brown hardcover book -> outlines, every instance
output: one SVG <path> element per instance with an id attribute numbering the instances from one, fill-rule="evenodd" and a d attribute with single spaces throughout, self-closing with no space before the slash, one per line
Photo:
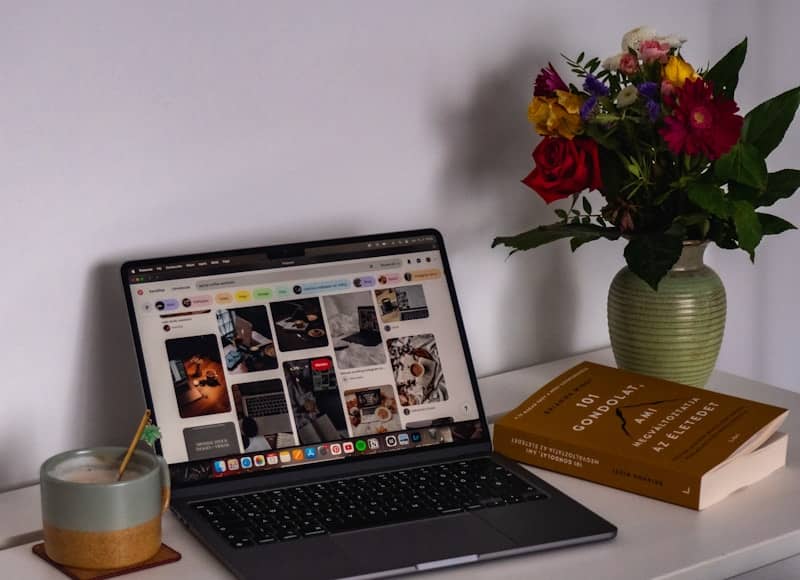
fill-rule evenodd
<path id="1" fill-rule="evenodd" d="M 752 484 L 785 465 L 788 435 L 776 432 L 788 414 L 788 410 L 744 399 L 587 362 L 583 362 L 554 379 L 497 422 L 494 431 L 494 447 L 497 452 L 514 460 L 695 509 L 704 509 L 742 487 Z"/>

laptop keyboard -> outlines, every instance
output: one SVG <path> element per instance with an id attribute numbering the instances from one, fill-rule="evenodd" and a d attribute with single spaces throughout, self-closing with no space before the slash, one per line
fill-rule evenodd
<path id="1" fill-rule="evenodd" d="M 288 407 L 285 398 L 282 393 L 277 396 L 270 396 L 251 398 L 246 401 L 248 415 L 252 417 L 262 417 L 288 413 Z"/>
<path id="2" fill-rule="evenodd" d="M 546 494 L 488 458 L 436 465 L 215 499 L 194 503 L 193 507 L 234 547 L 238 548 L 365 528 L 531 501 L 546 499 Z"/>

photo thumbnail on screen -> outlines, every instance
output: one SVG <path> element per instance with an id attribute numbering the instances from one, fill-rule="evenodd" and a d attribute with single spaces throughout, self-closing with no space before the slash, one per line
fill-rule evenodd
<path id="1" fill-rule="evenodd" d="M 265 305 L 221 310 L 216 311 L 217 324 L 223 347 L 223 355 L 226 367 L 229 373 L 236 374 L 276 369 L 278 365 L 275 345 L 273 341 L 269 325 L 267 311 Z"/>
<path id="2" fill-rule="evenodd" d="M 354 389 L 345 391 L 345 403 L 353 436 L 361 436 L 402 430 L 402 426 L 398 412 L 397 402 L 391 385 L 382 385 L 382 386 Z"/>
<path id="3" fill-rule="evenodd" d="M 287 362 L 283 363 L 287 386 L 290 396 L 297 433 L 301 444 L 306 444 L 333 441 L 347 437 L 348 432 L 337 379 L 331 357 L 318 357 Z"/>
<path id="4" fill-rule="evenodd" d="M 366 291 L 337 295 L 323 297 L 328 326 L 332 337 L 335 356 L 338 366 L 343 369 L 382 365 L 386 363 L 386 356 L 380 332 L 380 325 L 370 292 Z"/>
<path id="5" fill-rule="evenodd" d="M 400 287 L 375 290 L 375 297 L 380 309 L 382 323 L 389 323 L 420 319 L 429 317 L 429 312 L 422 285 L 410 285 Z"/>
<path id="6" fill-rule="evenodd" d="M 323 320 L 319 298 L 315 297 L 270 303 L 270 306 L 275 327 L 278 344 L 282 352 L 325 347 L 329 344 Z"/>
<path id="7" fill-rule="evenodd" d="M 400 405 L 405 407 L 447 401 L 449 397 L 446 386 L 435 338 L 431 333 L 387 340 L 387 345 L 398 391 Z"/>
<path id="8" fill-rule="evenodd" d="M 172 339 L 165 342 L 175 395 L 181 417 L 185 418 L 229 412 L 231 408 L 216 335 L 210 334 L 198 336 Z"/>
<path id="9" fill-rule="evenodd" d="M 296 445 L 291 422 L 289 405 L 280 378 L 232 385 L 232 389 L 244 452 L 252 452 L 276 449 Z"/>

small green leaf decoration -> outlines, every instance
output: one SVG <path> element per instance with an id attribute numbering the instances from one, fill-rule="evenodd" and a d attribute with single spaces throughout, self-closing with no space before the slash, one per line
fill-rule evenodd
<path id="1" fill-rule="evenodd" d="M 761 225 L 763 235 L 776 235 L 792 229 L 798 229 L 793 224 L 777 216 L 764 213 L 758 213 L 756 214 Z"/>
<path id="2" fill-rule="evenodd" d="M 654 234 L 638 236 L 630 240 L 624 251 L 624 255 L 629 269 L 649 285 L 653 290 L 658 291 L 658 284 L 680 257 L 682 250 L 682 238 L 665 232 Z"/>
<path id="3" fill-rule="evenodd" d="M 688 196 L 690 201 L 702 209 L 720 218 L 726 218 L 730 216 L 731 212 L 730 202 L 725 197 L 724 193 L 720 187 L 712 183 L 694 182 L 688 188 Z"/>
<path id="4" fill-rule="evenodd" d="M 732 99 L 738 84 L 739 77 L 739 73 L 745 59 L 748 42 L 746 38 L 733 48 L 709 70 L 703 75 L 704 79 L 713 83 L 715 94 L 721 94 Z"/>
<path id="5" fill-rule="evenodd" d="M 755 255 L 755 249 L 761 241 L 762 235 L 762 230 L 761 223 L 753 207 L 750 203 L 742 201 L 733 202 L 733 217 L 739 244 L 739 247 L 748 252 L 752 261 L 754 261 Z"/>
<path id="6" fill-rule="evenodd" d="M 778 200 L 790 197 L 800 186 L 800 170 L 792 169 L 785 169 L 769 174 L 768 178 L 766 191 L 758 200 L 758 205 L 763 206 L 769 206 L 773 204 Z"/>
<path id="7" fill-rule="evenodd" d="M 756 146 L 764 159 L 779 145 L 792 121 L 800 102 L 800 85 L 760 104 L 746 115 L 742 131 L 741 141 Z"/>
<path id="8" fill-rule="evenodd" d="M 729 152 L 718 159 L 714 165 L 714 174 L 722 180 L 729 180 L 761 190 L 766 189 L 768 174 L 764 157 L 754 145 L 738 142 Z"/>
<path id="9" fill-rule="evenodd" d="M 589 201 L 586 197 L 582 197 L 582 205 L 585 212 L 585 213 L 590 214 L 592 213 L 592 209 L 591 205 Z"/>
<path id="10" fill-rule="evenodd" d="M 142 433 L 141 440 L 151 447 L 154 447 L 156 440 L 160 439 L 161 437 L 160 429 L 154 424 L 150 423 L 151 424 L 146 425 Z"/>

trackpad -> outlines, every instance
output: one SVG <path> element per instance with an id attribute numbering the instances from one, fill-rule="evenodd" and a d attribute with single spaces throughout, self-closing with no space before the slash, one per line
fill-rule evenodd
<path id="1" fill-rule="evenodd" d="M 474 554 L 489 553 L 513 548 L 516 544 L 480 519 L 467 514 L 461 514 L 436 519 L 419 521 L 331 536 L 331 540 L 352 560 L 360 563 L 367 570 L 374 571 L 378 569 L 389 570 L 412 567 L 418 564 Z"/>

